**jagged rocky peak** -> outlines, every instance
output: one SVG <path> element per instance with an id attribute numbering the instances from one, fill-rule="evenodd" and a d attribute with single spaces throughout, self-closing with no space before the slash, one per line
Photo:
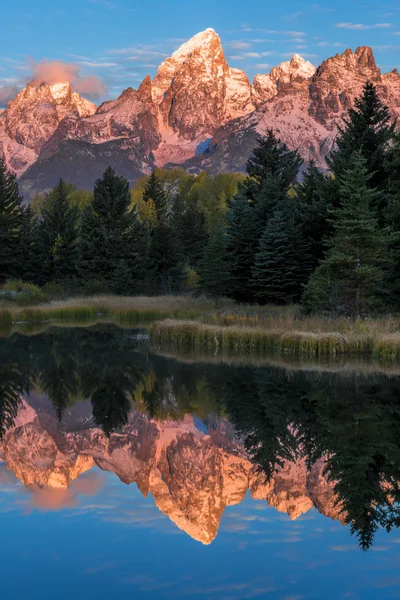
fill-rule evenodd
<path id="1" fill-rule="evenodd" d="M 188 59 L 195 55 L 197 59 L 208 63 L 214 56 L 218 57 L 225 62 L 221 41 L 217 33 L 211 28 L 197 34 L 184 44 L 161 64 L 154 79 L 152 89 L 153 100 L 158 104 L 160 104 L 176 73 Z"/>
<path id="2" fill-rule="evenodd" d="M 252 87 L 252 101 L 255 107 L 257 107 L 274 97 L 281 91 L 285 90 L 296 83 L 302 83 L 312 78 L 316 71 L 316 67 L 310 62 L 301 57 L 299 54 L 295 54 L 290 61 L 286 61 L 271 69 L 270 74 L 257 74 L 254 79 Z"/>
<path id="3" fill-rule="evenodd" d="M 10 102 L 6 110 L 2 113 L 1 118 L 5 132 L 14 141 L 36 151 L 53 135 L 61 121 L 66 117 L 83 117 L 94 114 L 97 109 L 96 105 L 85 99 L 78 93 L 73 91 L 71 85 L 67 82 L 51 84 L 34 82 L 30 82 L 17 96 L 14 100 Z"/>
<path id="4" fill-rule="evenodd" d="M 211 136 L 218 127 L 231 119 L 247 114 L 254 109 L 251 99 L 251 86 L 246 74 L 239 69 L 229 68 L 218 34 L 212 28 L 200 33 L 184 44 L 169 58 L 162 63 L 152 84 L 152 95 L 154 102 L 158 104 L 164 128 L 170 129 L 185 140 L 195 140 L 203 136 Z"/>
<path id="5" fill-rule="evenodd" d="M 316 67 L 310 62 L 301 57 L 299 54 L 295 54 L 290 61 L 283 62 L 271 70 L 270 75 L 273 80 L 278 83 L 286 82 L 290 82 L 295 79 L 310 79 L 316 71 Z"/>
<path id="6" fill-rule="evenodd" d="M 317 70 L 313 78 L 310 87 L 311 106 L 309 112 L 317 121 L 325 125 L 329 123 L 330 127 L 335 127 L 337 118 L 341 119 L 353 104 L 355 98 L 361 94 L 366 81 L 370 81 L 377 85 L 384 100 L 387 93 L 382 88 L 383 82 L 381 72 L 376 64 L 372 48 L 364 46 L 357 48 L 355 52 L 348 49 L 340 55 L 338 54 L 324 61 Z"/>

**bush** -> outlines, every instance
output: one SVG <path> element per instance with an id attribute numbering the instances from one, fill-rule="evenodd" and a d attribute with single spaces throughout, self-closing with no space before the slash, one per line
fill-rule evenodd
<path id="1" fill-rule="evenodd" d="M 3 285 L 3 289 L 5 292 L 16 293 L 14 299 L 16 303 L 22 306 L 26 306 L 35 305 L 47 302 L 48 300 L 46 293 L 37 286 L 33 284 L 24 282 L 20 280 L 9 280 Z"/>

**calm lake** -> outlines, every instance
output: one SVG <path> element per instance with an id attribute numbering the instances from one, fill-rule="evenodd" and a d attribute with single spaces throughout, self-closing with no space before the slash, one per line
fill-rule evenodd
<path id="1" fill-rule="evenodd" d="M 214 359 L 166 356 L 149 347 L 145 332 L 100 325 L 87 328 L 53 328 L 27 336 L 17 333 L 0 339 L 0 503 L 2 598 L 44 600 L 80 598 L 113 599 L 224 599 L 261 598 L 289 600 L 312 599 L 400 599 L 400 376 L 371 365 L 329 367 L 311 366 L 225 364 Z"/>

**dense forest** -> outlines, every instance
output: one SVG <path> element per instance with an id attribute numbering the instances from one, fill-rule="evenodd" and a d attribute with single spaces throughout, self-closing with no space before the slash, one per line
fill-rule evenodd
<path id="1" fill-rule="evenodd" d="M 205 173 L 195 176 L 180 170 L 159 170 L 139 181 L 131 191 L 127 181 L 108 168 L 95 185 L 93 193 L 80 191 L 62 181 L 48 194 L 36 197 L 30 207 L 24 206 L 15 177 L 0 160 L 0 282 L 5 290 L 15 290 L 23 282 L 41 287 L 45 294 L 108 293 L 123 295 L 199 292 L 215 297 L 230 297 L 238 302 L 283 304 L 300 303 L 304 311 L 321 313 L 333 317 L 341 315 L 357 316 L 400 309 L 400 135 L 387 107 L 383 105 L 374 86 L 368 82 L 338 133 L 335 148 L 327 159 L 327 171 L 322 173 L 314 164 L 303 165 L 298 151 L 288 149 L 271 130 L 261 137 L 248 162 L 246 176 L 227 174 L 211 177 Z"/>

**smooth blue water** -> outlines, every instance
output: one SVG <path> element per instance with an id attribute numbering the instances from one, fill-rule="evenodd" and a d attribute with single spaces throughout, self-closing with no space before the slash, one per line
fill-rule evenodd
<path id="1" fill-rule="evenodd" d="M 396 498 L 390 503 L 371 482 L 380 478 L 395 487 L 398 464 L 400 383 L 397 378 L 374 374 L 301 372 L 274 367 L 238 367 L 181 361 L 154 355 L 130 333 L 102 328 L 95 330 L 57 330 L 29 338 L 14 336 L 0 341 L 0 428 L 3 432 L 0 447 L 0 503 L 2 598 L 41 600 L 81 598 L 110 599 L 202 598 L 231 600 L 253 598 L 292 600 L 319 598 L 391 599 L 400 597 L 400 540 Z M 305 466 L 308 457 L 334 452 L 336 457 L 328 465 L 337 478 L 330 482 L 322 467 L 317 469 L 319 488 L 313 488 L 312 465 Z M 332 493 L 342 496 L 364 537 L 352 533 L 335 511 Z M 360 510 L 372 497 L 382 514 L 374 516 Z M 25 397 L 13 413 L 13 391 Z M 278 466 L 283 454 L 293 452 L 293 458 Z M 258 475 L 253 469 L 256 456 L 263 468 Z M 379 524 L 368 539 L 371 522 Z M 265 491 L 268 482 L 275 482 L 269 495 Z M 359 548 L 366 535 L 368 551 Z M 126 408 L 121 390 L 130 398 Z M 220 506 L 229 498 L 237 504 Z M 390 534 L 381 526 L 391 524 Z M 93 460 L 84 467 L 78 461 Z M 268 474 L 271 458 L 276 462 Z"/>

